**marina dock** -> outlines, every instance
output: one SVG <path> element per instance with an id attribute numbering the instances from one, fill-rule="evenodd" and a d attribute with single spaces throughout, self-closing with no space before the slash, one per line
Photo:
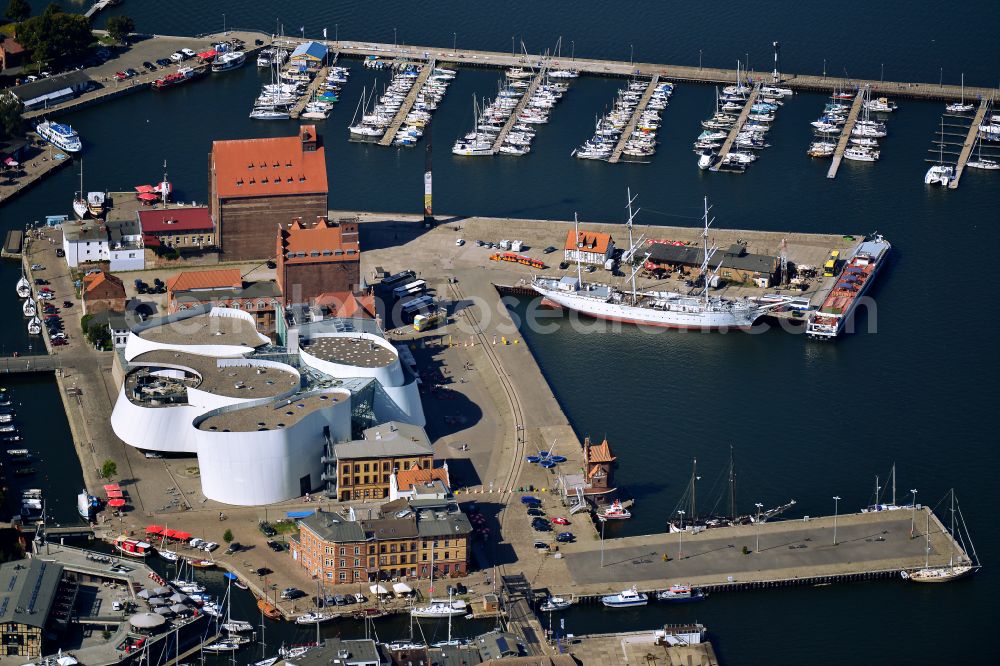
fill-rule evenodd
<path id="1" fill-rule="evenodd" d="M 511 114 L 498 134 L 492 146 L 491 151 L 494 155 L 498 153 L 500 148 L 503 144 L 514 125 L 517 124 L 519 115 L 523 110 L 541 83 L 545 73 L 545 69 L 543 66 L 534 77 Z"/>
<path id="2" fill-rule="evenodd" d="M 383 135 L 378 142 L 380 146 L 390 146 L 395 138 L 396 134 L 410 112 L 417 98 L 434 69 L 436 61 L 432 58 L 423 65 L 421 71 L 393 119 Z"/>
<path id="3" fill-rule="evenodd" d="M 736 70 L 714 68 L 580 58 L 548 57 L 500 52 L 445 48 L 423 45 L 398 46 L 390 43 L 364 42 L 328 42 L 329 47 L 335 46 L 345 55 L 361 57 L 372 55 L 388 58 L 407 57 L 414 60 L 432 57 L 462 65 L 508 68 L 529 66 L 566 67 L 584 74 L 631 77 L 657 75 L 670 81 L 710 84 L 729 84 L 738 79 Z M 828 92 L 835 87 L 870 87 L 873 94 L 889 96 L 948 101 L 959 98 L 962 92 L 960 86 L 925 82 L 905 82 L 851 79 L 818 75 L 781 73 L 780 84 L 798 91 Z M 966 97 L 1000 97 L 1000 89 L 965 86 L 964 91 Z"/>
<path id="4" fill-rule="evenodd" d="M 289 113 L 291 119 L 298 119 L 301 114 L 320 86 L 325 82 L 329 67 L 335 64 L 338 55 L 336 53 L 329 66 L 325 66 L 320 69 L 308 86 L 305 93 L 301 95 L 290 110 Z"/>
<path id="5" fill-rule="evenodd" d="M 983 122 L 987 113 L 991 107 L 990 101 L 984 98 L 981 101 L 974 118 L 970 126 L 956 164 L 954 177 L 948 185 L 949 189 L 957 189 L 961 177 L 969 160 L 973 149 L 978 139 L 978 135 L 979 127 Z"/>
<path id="6" fill-rule="evenodd" d="M 646 88 L 644 93 L 639 103 L 634 110 L 628 124 L 623 132 L 616 145 L 608 162 L 613 164 L 619 162 L 622 154 L 638 123 L 639 119 L 646 108 L 659 81 L 659 74 L 653 76 Z"/>
<path id="7" fill-rule="evenodd" d="M 724 143 L 719 152 L 717 161 L 709 170 L 717 172 L 719 168 L 729 153 L 735 140 L 745 124 L 753 105 L 756 101 L 760 92 L 760 84 L 754 86 L 736 122 L 730 131 Z"/>
<path id="8" fill-rule="evenodd" d="M 865 97 L 860 89 L 856 93 L 846 122 L 844 126 L 835 149 L 831 165 L 828 171 L 827 178 L 831 179 L 835 178 L 843 159 L 844 153 L 847 147 L 852 134 L 853 129 L 862 108 Z"/>

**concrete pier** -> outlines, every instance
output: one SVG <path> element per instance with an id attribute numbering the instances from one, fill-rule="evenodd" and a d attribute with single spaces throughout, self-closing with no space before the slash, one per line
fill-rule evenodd
<path id="1" fill-rule="evenodd" d="M 396 134 L 412 108 L 418 95 L 423 88 L 426 82 L 433 71 L 435 65 L 435 61 L 433 58 L 423 66 L 421 71 L 400 108 L 378 143 L 382 146 L 391 146 Z"/>
<path id="2" fill-rule="evenodd" d="M 636 128 L 639 119 L 645 110 L 654 91 L 659 81 L 659 75 L 654 75 L 647 86 L 641 99 L 634 111 L 623 133 L 615 147 L 608 161 L 613 164 L 619 162 L 623 151 L 628 141 L 631 137 Z"/>
<path id="3" fill-rule="evenodd" d="M 969 160 L 973 149 L 978 139 L 978 128 L 983 122 L 987 113 L 991 107 L 990 101 L 984 98 L 980 103 L 979 107 L 971 124 L 960 153 L 955 169 L 955 173 L 954 177 L 948 185 L 949 189 L 957 189 L 961 177 Z"/>
<path id="4" fill-rule="evenodd" d="M 543 68 L 535 75 L 516 106 L 495 139 L 491 150 L 492 154 L 497 154 L 500 148 L 514 125 L 517 124 L 519 114 L 523 111 L 540 84 L 544 76 L 545 69 Z"/>
<path id="5" fill-rule="evenodd" d="M 849 143 L 854 126 L 864 103 L 865 96 L 862 90 L 858 90 L 856 94 L 846 122 L 843 128 L 834 152 L 832 163 L 828 171 L 827 178 L 831 179 L 835 178 L 842 162 L 844 153 Z"/>
<path id="6" fill-rule="evenodd" d="M 309 84 L 305 93 L 294 104 L 289 113 L 291 119 L 298 119 L 313 96 L 319 88 L 325 81 L 329 68 L 328 66 L 324 66 L 319 70 L 314 78 Z"/>
<path id="7" fill-rule="evenodd" d="M 711 167 L 710 171 L 718 171 L 720 166 L 725 158 L 729 153 L 735 140 L 745 124 L 753 105 L 756 101 L 759 95 L 760 89 L 760 85 L 755 85 L 748 98 L 736 122 L 730 131 L 723 145 L 720 150 L 716 163 Z"/>

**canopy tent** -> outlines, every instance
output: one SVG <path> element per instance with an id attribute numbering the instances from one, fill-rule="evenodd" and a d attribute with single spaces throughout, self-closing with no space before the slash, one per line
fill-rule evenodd
<path id="1" fill-rule="evenodd" d="M 165 586 L 161 586 L 153 589 L 153 594 L 157 596 L 166 596 L 170 595 L 173 591 L 169 588 Z"/>
<path id="2" fill-rule="evenodd" d="M 150 629 L 162 626 L 165 622 L 165 618 L 161 615 L 154 613 L 145 612 L 147 613 L 139 613 L 130 617 L 129 622 L 133 627 L 144 629 Z"/>
<path id="3" fill-rule="evenodd" d="M 161 535 L 164 530 L 164 526 L 154 525 L 149 525 L 146 529 L 147 535 Z"/>
<path id="4" fill-rule="evenodd" d="M 152 609 L 153 612 L 164 617 L 174 616 L 174 613 L 169 606 L 158 606 Z"/>
<path id="5" fill-rule="evenodd" d="M 211 49 L 198 53 L 197 56 L 198 58 L 204 60 L 211 60 L 215 58 L 218 54 L 217 50 Z"/>
<path id="6" fill-rule="evenodd" d="M 10 167 L 19 166 L 19 164 L 15 159 L 11 157 L 7 157 L 4 162 L 5 165 Z"/>
<path id="7" fill-rule="evenodd" d="M 111 499 L 108 501 L 108 505 L 115 508 L 119 508 L 126 505 L 126 501 L 123 499 L 117 498 L 119 499 Z"/>
<path id="8" fill-rule="evenodd" d="M 117 484 L 107 484 L 102 487 L 106 491 L 116 490 L 120 490 L 120 486 Z"/>
<path id="9" fill-rule="evenodd" d="M 182 593 L 178 592 L 170 596 L 169 600 L 174 603 L 183 603 L 188 600 L 188 596 Z"/>
<path id="10" fill-rule="evenodd" d="M 371 585 L 369 588 L 372 594 L 385 595 L 389 594 L 388 590 L 383 586 L 379 584 Z"/>
<path id="11" fill-rule="evenodd" d="M 138 592 L 136 596 L 142 599 L 148 599 L 152 596 L 152 592 L 148 589 L 144 588 Z"/>
<path id="12" fill-rule="evenodd" d="M 190 612 L 190 609 L 186 606 L 177 602 L 176 604 L 171 605 L 170 610 L 177 614 L 185 614 Z"/>
<path id="13" fill-rule="evenodd" d="M 156 201 L 159 199 L 159 195 L 155 194 L 151 192 L 144 193 L 138 194 L 138 199 L 142 201 Z"/>
<path id="14" fill-rule="evenodd" d="M 191 539 L 191 534 L 187 532 L 176 530 L 169 529 L 165 529 L 163 533 L 167 538 L 178 540 L 186 541 Z"/>
<path id="15" fill-rule="evenodd" d="M 397 594 L 409 594 L 413 592 L 412 588 L 404 583 L 398 582 L 393 584 L 393 591 Z"/>
<path id="16" fill-rule="evenodd" d="M 159 606 L 163 606 L 167 604 L 166 598 L 159 596 L 152 596 L 147 601 L 151 607 Z"/>
<path id="17" fill-rule="evenodd" d="M 135 187 L 135 191 L 140 194 L 145 193 L 151 193 L 155 191 L 154 187 L 150 185 L 141 185 Z"/>
<path id="18" fill-rule="evenodd" d="M 110 490 L 106 492 L 108 498 L 115 499 L 122 498 L 124 493 L 120 490 Z"/>

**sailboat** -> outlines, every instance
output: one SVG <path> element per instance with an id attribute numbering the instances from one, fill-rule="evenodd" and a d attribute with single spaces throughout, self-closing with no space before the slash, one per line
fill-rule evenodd
<path id="1" fill-rule="evenodd" d="M 961 74 L 961 102 L 954 102 L 946 105 L 946 111 L 952 113 L 967 113 L 972 111 L 975 107 L 975 105 L 971 103 L 966 103 L 964 100 L 964 73 Z"/>
<path id="2" fill-rule="evenodd" d="M 87 216 L 88 210 L 87 203 L 84 192 L 83 179 L 83 161 L 81 157 L 80 172 L 80 189 L 73 201 L 72 206 L 74 212 L 79 219 L 83 219 Z"/>
<path id="3" fill-rule="evenodd" d="M 174 551 L 170 550 L 166 548 L 166 528 L 164 531 L 161 541 L 161 545 L 157 550 L 160 557 L 170 562 L 178 562 L 178 554 Z"/>
<path id="4" fill-rule="evenodd" d="M 976 160 L 971 160 L 967 162 L 966 166 L 972 168 L 984 170 L 1000 170 L 1000 163 L 995 160 L 981 157 L 981 145 L 982 141 L 981 137 L 976 137 L 977 142 L 976 147 L 977 153 Z"/>
<path id="5" fill-rule="evenodd" d="M 22 310 L 25 317 L 28 318 L 34 317 L 36 313 L 36 309 L 34 301 L 29 298 L 24 300 L 22 304 Z"/>
<path id="6" fill-rule="evenodd" d="M 944 134 L 943 121 L 942 117 L 939 141 L 939 159 L 938 163 L 931 166 L 926 173 L 924 181 L 926 185 L 937 184 L 947 187 L 954 176 L 954 167 L 950 165 L 945 165 L 943 159 Z"/>
<path id="7" fill-rule="evenodd" d="M 913 509 L 912 505 L 896 505 L 896 465 L 893 463 L 890 474 L 891 482 L 891 502 L 887 503 L 881 502 L 881 493 L 887 488 L 882 488 L 879 484 L 879 477 L 875 476 L 875 482 L 874 503 L 860 510 L 863 513 L 898 510 L 905 509 Z"/>
<path id="8" fill-rule="evenodd" d="M 947 565 L 932 567 L 929 562 L 930 548 L 930 511 L 926 515 L 925 540 L 925 564 L 923 568 L 912 571 L 901 571 L 900 575 L 905 580 L 917 583 L 938 583 L 949 582 L 975 573 L 980 567 L 976 553 L 960 510 L 957 505 L 953 488 L 950 492 L 951 505 L 950 510 L 951 518 L 949 531 L 949 560 Z M 956 562 L 956 550 L 959 540 L 963 541 L 967 553 L 971 554 L 971 558 L 963 558 Z M 957 512 L 960 524 L 956 526 L 956 514 Z"/>
<path id="9" fill-rule="evenodd" d="M 252 631 L 254 627 L 249 622 L 240 620 L 233 620 L 231 616 L 231 585 L 234 579 L 236 579 L 236 575 L 230 572 L 223 575 L 227 578 L 226 609 L 226 620 L 221 626 L 231 633 L 236 633 Z"/>
<path id="10" fill-rule="evenodd" d="M 28 322 L 27 326 L 27 330 L 29 334 L 33 335 L 37 335 L 41 333 L 41 322 L 37 316 L 35 316 Z"/>
<path id="11" fill-rule="evenodd" d="M 24 299 L 30 297 L 32 292 L 31 284 L 23 273 L 16 284 L 15 290 L 18 297 Z"/>

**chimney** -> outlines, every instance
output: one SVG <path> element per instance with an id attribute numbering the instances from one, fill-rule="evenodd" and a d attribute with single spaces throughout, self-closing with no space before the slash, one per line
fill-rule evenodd
<path id="1" fill-rule="evenodd" d="M 318 149 L 319 141 L 315 125 L 305 125 L 300 128 L 300 137 L 303 152 L 314 152 Z"/>

